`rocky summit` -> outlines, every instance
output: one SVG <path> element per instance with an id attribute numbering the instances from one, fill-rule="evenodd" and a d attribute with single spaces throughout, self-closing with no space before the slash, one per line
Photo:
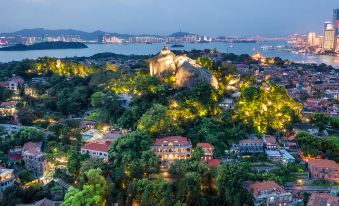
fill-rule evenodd
<path id="1" fill-rule="evenodd" d="M 168 75 L 175 75 L 176 83 L 176 87 L 192 87 L 199 82 L 207 82 L 213 86 L 214 88 L 218 88 L 218 82 L 217 80 L 208 69 L 202 67 L 194 60 L 184 55 L 176 55 L 167 48 L 169 47 L 164 47 L 156 56 L 149 61 L 150 74 L 159 78 L 162 78 Z"/>

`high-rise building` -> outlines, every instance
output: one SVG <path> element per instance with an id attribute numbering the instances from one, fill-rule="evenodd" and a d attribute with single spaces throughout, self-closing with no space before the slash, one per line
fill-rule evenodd
<path id="1" fill-rule="evenodd" d="M 326 22 L 325 25 L 324 37 L 323 46 L 323 50 L 326 51 L 330 51 L 334 50 L 335 46 L 335 31 L 333 25 L 330 23 Z"/>
<path id="2" fill-rule="evenodd" d="M 337 36 L 336 39 L 335 43 L 336 41 L 336 49 L 335 49 L 338 53 L 339 51 L 339 36 Z"/>
<path id="3" fill-rule="evenodd" d="M 336 31 L 336 35 L 339 35 L 339 9 L 334 9 L 333 16 L 333 22 L 332 22 Z"/>
<path id="4" fill-rule="evenodd" d="M 316 33 L 312 32 L 309 32 L 308 34 L 307 43 L 312 46 L 316 45 L 315 44 Z"/>

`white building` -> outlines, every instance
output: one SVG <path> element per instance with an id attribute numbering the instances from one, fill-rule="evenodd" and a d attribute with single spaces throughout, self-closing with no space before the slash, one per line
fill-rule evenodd
<path id="1" fill-rule="evenodd" d="M 111 144 L 101 143 L 91 142 L 93 143 L 89 143 L 81 147 L 81 154 L 90 154 L 88 155 L 92 158 L 98 159 L 102 159 L 104 161 L 108 161 L 109 155 L 108 156 L 108 152 L 110 145 Z"/>

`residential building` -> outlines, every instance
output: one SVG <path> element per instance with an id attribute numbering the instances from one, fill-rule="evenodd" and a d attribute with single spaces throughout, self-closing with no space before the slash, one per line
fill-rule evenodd
<path id="1" fill-rule="evenodd" d="M 262 139 L 244 139 L 239 142 L 239 152 L 242 154 L 251 154 L 260 153 L 264 152 L 264 143 Z"/>
<path id="2" fill-rule="evenodd" d="M 265 136 L 267 137 L 263 137 L 263 139 L 266 151 L 267 150 L 276 150 L 278 149 L 278 145 L 275 137 L 271 136 Z"/>
<path id="3" fill-rule="evenodd" d="M 53 201 L 47 198 L 45 198 L 43 199 L 31 204 L 18 204 L 15 206 L 60 206 L 62 202 L 60 201 Z"/>
<path id="4" fill-rule="evenodd" d="M 257 206 L 261 205 L 272 206 L 292 206 L 296 205 L 296 200 L 292 194 L 292 193 L 288 192 L 276 183 L 273 181 L 266 181 L 262 182 L 258 182 L 250 183 L 250 185 L 246 187 L 245 185 L 245 188 L 249 191 L 251 192 L 254 198 L 254 205 Z"/>
<path id="5" fill-rule="evenodd" d="M 215 148 L 214 146 L 208 143 L 199 143 L 198 142 L 197 147 L 199 147 L 203 150 L 204 154 L 202 157 L 202 161 L 207 162 L 209 160 L 213 159 L 213 151 Z"/>
<path id="6" fill-rule="evenodd" d="M 22 150 L 22 154 L 25 164 L 26 169 L 31 170 L 35 176 L 43 176 L 44 173 L 47 169 L 47 162 L 45 158 L 44 154 L 42 151 L 42 142 L 29 142 L 25 143 Z"/>
<path id="7" fill-rule="evenodd" d="M 16 102 L 14 101 L 10 101 L 8 102 L 1 102 L 0 105 L 0 114 L 3 116 L 14 116 L 16 113 Z"/>
<path id="8" fill-rule="evenodd" d="M 234 109 L 234 99 L 230 98 L 224 98 L 223 101 L 218 105 L 221 107 L 225 110 Z"/>
<path id="9" fill-rule="evenodd" d="M 108 151 L 110 146 L 111 145 L 106 143 L 102 143 L 90 142 L 92 143 L 87 143 L 87 144 L 81 147 L 81 154 L 90 154 L 88 155 L 92 158 L 101 159 L 104 161 L 108 161 L 109 157 Z"/>
<path id="10" fill-rule="evenodd" d="M 8 169 L 0 165 L 0 192 L 4 192 L 7 188 L 13 186 L 14 184 L 14 178 L 13 169 Z"/>
<path id="11" fill-rule="evenodd" d="M 334 196 L 328 193 L 321 193 L 313 192 L 308 201 L 307 206 L 339 206 L 339 196 Z"/>
<path id="12" fill-rule="evenodd" d="M 310 159 L 308 163 L 308 169 L 310 173 L 311 178 L 314 179 L 324 179 L 331 180 L 339 182 L 339 167 L 336 163 L 335 161 L 322 159 Z"/>
<path id="13" fill-rule="evenodd" d="M 334 9 L 333 14 L 333 22 L 332 22 L 334 26 L 334 28 L 336 31 L 336 35 L 339 35 L 339 9 Z"/>
<path id="14" fill-rule="evenodd" d="M 24 80 L 20 77 L 16 77 L 16 76 L 12 78 L 7 81 L 1 82 L 0 81 L 0 86 L 3 87 L 5 87 L 13 91 L 14 91 L 14 93 L 18 94 L 20 89 L 20 88 L 24 86 Z"/>
<path id="15" fill-rule="evenodd" d="M 163 167 L 167 167 L 174 163 L 177 160 L 183 159 L 187 159 L 191 158 L 192 152 L 192 146 L 191 142 L 186 138 L 188 137 L 178 136 L 168 136 L 166 137 L 161 137 L 156 139 L 153 143 L 151 147 L 151 148 L 154 152 L 159 158 Z"/>

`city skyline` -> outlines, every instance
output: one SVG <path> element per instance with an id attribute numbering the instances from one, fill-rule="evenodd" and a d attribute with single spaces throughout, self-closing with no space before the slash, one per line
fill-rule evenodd
<path id="1" fill-rule="evenodd" d="M 305 33 L 309 31 L 322 32 L 321 22 L 332 21 L 332 11 L 338 6 L 334 1 L 326 0 L 320 4 L 315 0 L 301 0 L 296 3 L 290 0 L 272 3 L 268 0 L 262 0 L 254 2 L 247 0 L 243 0 L 235 2 L 225 2 L 218 0 L 207 3 L 190 0 L 183 1 L 173 0 L 171 4 L 160 2 L 153 0 L 137 1 L 133 0 L 127 1 L 115 0 L 111 1 L 103 0 L 96 1 L 90 0 L 81 1 L 75 0 L 71 2 L 63 0 L 4 0 L 1 5 L 5 9 L 1 12 L 0 18 L 8 20 L 0 23 L 0 33 L 9 32 L 28 28 L 73 29 L 88 31 L 102 30 L 112 32 L 135 34 L 153 34 L 166 35 L 180 30 L 192 33 L 214 36 L 225 35 L 232 35 L 253 36 L 257 35 L 270 37 L 275 36 L 286 36 L 292 33 Z"/>

